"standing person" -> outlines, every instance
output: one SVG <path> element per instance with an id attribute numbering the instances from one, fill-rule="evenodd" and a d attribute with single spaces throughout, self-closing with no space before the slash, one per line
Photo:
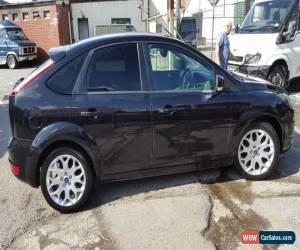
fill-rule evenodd
<path id="1" fill-rule="evenodd" d="M 216 49 L 216 62 L 223 68 L 227 70 L 227 69 L 229 58 L 234 57 L 230 51 L 230 43 L 228 37 L 232 29 L 232 23 L 231 21 L 227 21 L 224 26 L 224 31 L 219 34 L 217 38 Z"/>

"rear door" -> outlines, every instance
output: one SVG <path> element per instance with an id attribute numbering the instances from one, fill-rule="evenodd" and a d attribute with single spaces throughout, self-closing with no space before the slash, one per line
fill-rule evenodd
<path id="1" fill-rule="evenodd" d="M 98 156 L 102 174 L 107 175 L 122 173 L 141 170 L 149 168 L 152 156 L 152 145 L 153 141 L 152 132 L 150 121 L 150 110 L 149 93 L 148 93 L 140 72 L 142 66 L 140 63 L 137 43 L 124 43 L 95 49 L 89 57 L 86 67 L 86 72 L 85 76 L 81 77 L 85 87 L 85 93 L 74 96 L 74 106 L 79 109 L 81 116 L 78 122 L 85 131 L 95 139 L 98 146 Z"/>
<path id="2" fill-rule="evenodd" d="M 231 110 L 230 106 L 231 94 L 226 92 L 217 93 L 215 90 L 215 72 L 213 66 L 206 60 L 197 56 L 185 49 L 171 44 L 155 43 L 144 43 L 144 49 L 148 63 L 149 80 L 151 84 L 151 94 L 152 116 L 154 127 L 154 162 L 160 166 L 172 166 L 197 162 L 202 167 L 224 164 L 224 160 L 228 157 L 228 142 L 229 128 L 228 124 L 231 118 Z"/>

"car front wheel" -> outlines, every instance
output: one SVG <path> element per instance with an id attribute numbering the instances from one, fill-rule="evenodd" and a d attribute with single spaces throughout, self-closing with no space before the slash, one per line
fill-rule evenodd
<path id="1" fill-rule="evenodd" d="M 18 62 L 15 56 L 13 55 L 8 55 L 7 60 L 7 64 L 10 69 L 16 69 L 18 66 Z"/>
<path id="2" fill-rule="evenodd" d="M 287 88 L 288 86 L 288 70 L 287 70 L 286 66 L 278 64 L 273 67 L 272 68 L 268 76 L 268 81 L 270 82 L 274 85 L 281 88 Z"/>
<path id="3" fill-rule="evenodd" d="M 278 161 L 280 152 L 280 148 L 278 136 L 275 130 L 270 124 L 266 123 L 255 123 L 243 134 L 239 142 L 238 148 L 235 159 L 235 164 L 234 164 L 237 169 L 245 178 L 253 180 L 262 180 L 271 175 Z"/>
<path id="4" fill-rule="evenodd" d="M 68 213 L 76 211 L 85 203 L 88 198 L 92 185 L 92 175 L 88 164 L 84 156 L 78 151 L 71 148 L 60 148 L 53 151 L 46 159 L 42 167 L 40 179 L 42 191 L 45 198 L 49 205 L 55 209 L 63 213 Z"/>

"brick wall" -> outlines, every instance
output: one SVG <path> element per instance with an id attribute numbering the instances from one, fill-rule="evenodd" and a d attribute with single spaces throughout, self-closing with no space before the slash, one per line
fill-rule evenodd
<path id="1" fill-rule="evenodd" d="M 47 53 L 50 48 L 68 44 L 70 43 L 69 30 L 68 13 L 69 5 L 58 5 L 54 2 L 46 5 L 40 5 L 36 3 L 26 4 L 13 5 L 0 10 L 0 19 L 4 15 L 8 14 L 9 20 L 13 22 L 17 25 L 21 27 L 28 38 L 32 41 L 36 43 L 38 47 L 39 61 L 44 61 L 47 57 Z M 13 20 L 13 13 L 18 13 L 18 20 Z M 28 19 L 24 21 L 23 14 L 28 12 Z M 45 17 L 45 12 L 50 12 L 50 16 Z M 34 17 L 33 14 L 34 12 L 39 14 L 39 17 Z"/>

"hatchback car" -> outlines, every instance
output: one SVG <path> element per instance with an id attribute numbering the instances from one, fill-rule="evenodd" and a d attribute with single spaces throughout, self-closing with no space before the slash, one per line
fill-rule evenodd
<path id="1" fill-rule="evenodd" d="M 94 180 L 104 182 L 145 177 L 234 165 L 242 175 L 249 179 L 261 180 L 267 177 L 273 172 L 281 153 L 288 150 L 293 140 L 294 120 L 294 110 L 288 96 L 278 88 L 227 72 L 193 48 L 176 39 L 145 33 L 123 33 L 88 39 L 75 44 L 50 50 L 48 60 L 24 79 L 19 80 L 10 96 L 9 106 L 12 137 L 8 147 L 12 173 L 35 188 L 41 186 L 44 197 L 52 207 L 62 212 L 71 212 L 77 210 L 86 202 Z"/>

